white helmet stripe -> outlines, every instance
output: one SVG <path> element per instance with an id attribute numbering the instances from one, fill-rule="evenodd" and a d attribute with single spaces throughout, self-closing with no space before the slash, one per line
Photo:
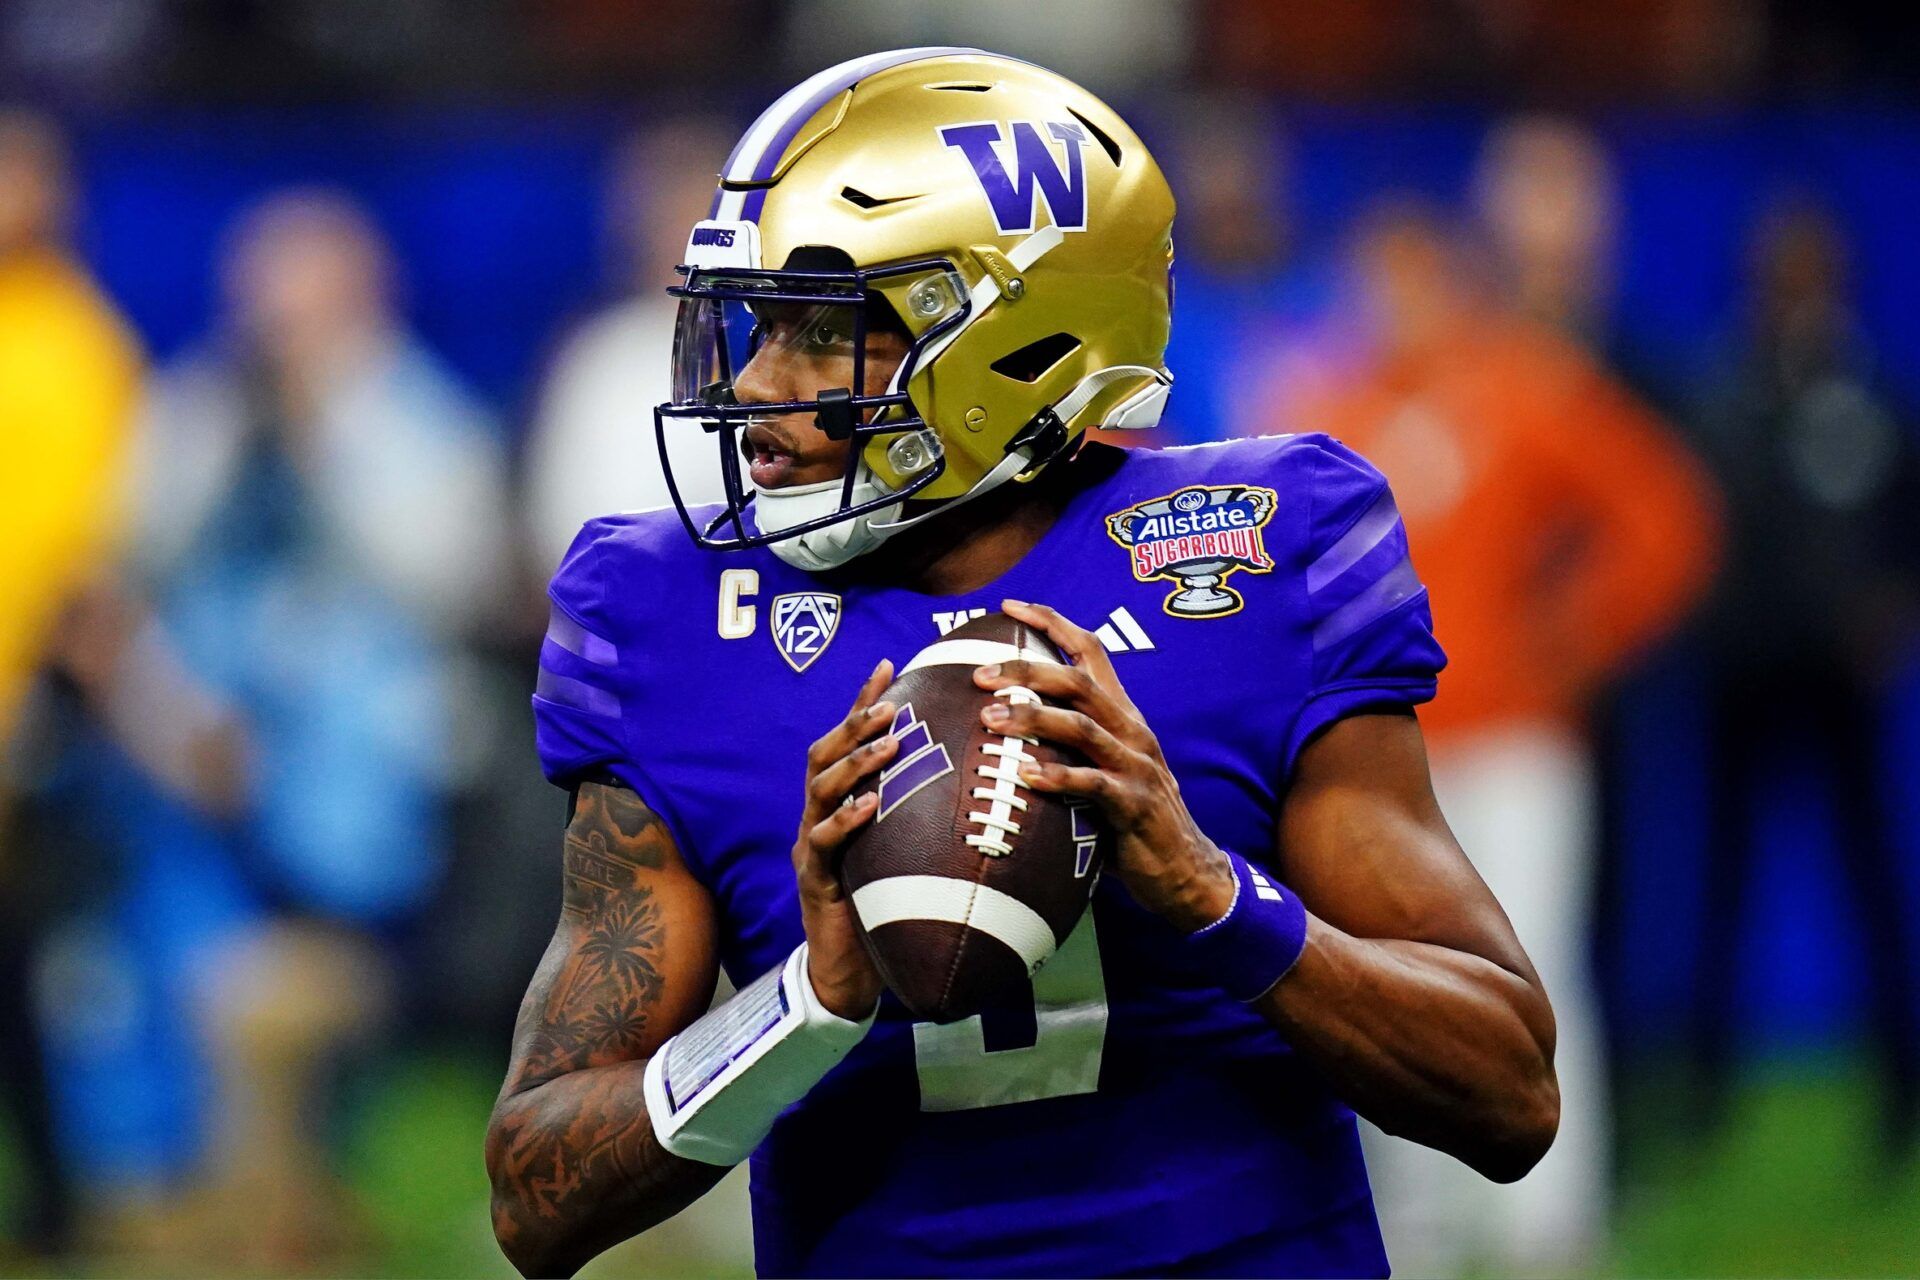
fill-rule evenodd
<path id="1" fill-rule="evenodd" d="M 819 72 L 783 94 L 749 128 L 722 169 L 722 178 L 728 182 L 763 181 L 770 177 L 780 157 L 802 125 L 831 98 L 868 76 L 914 60 L 984 52 L 970 47 L 931 46 L 888 51 L 852 59 Z"/>

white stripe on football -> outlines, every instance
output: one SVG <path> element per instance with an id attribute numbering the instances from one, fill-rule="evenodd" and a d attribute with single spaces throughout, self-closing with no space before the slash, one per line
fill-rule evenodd
<path id="1" fill-rule="evenodd" d="M 1020 646 L 1002 641 L 972 638 L 940 640 L 920 650 L 901 671 L 900 675 L 930 667 L 946 665 L 980 666 L 1022 660 L 1038 664 L 1063 665 L 1053 653 L 1036 646 Z"/>
<path id="2" fill-rule="evenodd" d="M 963 879 L 931 875 L 899 875 L 867 883 L 853 893 L 852 900 L 864 928 L 870 933 L 890 923 L 918 920 L 959 924 L 975 928 L 1003 943 L 1021 957 L 1031 974 L 1055 951 L 1056 943 L 1052 929 L 1036 911 L 1017 899 L 994 888 Z"/>

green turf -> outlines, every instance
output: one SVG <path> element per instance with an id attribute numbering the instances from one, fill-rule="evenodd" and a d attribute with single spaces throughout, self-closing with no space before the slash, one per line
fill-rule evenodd
<path id="1" fill-rule="evenodd" d="M 1890 1175 L 1879 1160 L 1870 1077 L 1854 1059 L 1834 1056 L 1801 1058 L 1756 1067 L 1749 1075 L 1718 1138 L 1695 1138 L 1658 1071 L 1643 1072 L 1622 1096 L 1623 1172 L 1613 1249 L 1604 1269 L 1610 1274 L 1647 1277 L 1896 1276 L 1920 1274 L 1920 1169 L 1912 1159 Z M 393 1060 L 356 1087 L 341 1130 L 344 1169 L 381 1244 L 362 1271 L 369 1277 L 511 1277 L 491 1239 L 481 1147 L 485 1120 L 497 1082 L 496 1063 L 475 1054 L 416 1052 Z M 597 1261 L 583 1273 L 585 1280 L 746 1274 L 743 1210 L 735 1200 L 710 1212 L 705 1240 L 732 1232 L 722 1259 L 698 1252 L 699 1233 L 676 1222 Z M 14 1162 L 0 1134 L 0 1204 Z M 69 1274 L 96 1274 L 85 1260 L 75 1260 Z"/>
<path id="2" fill-rule="evenodd" d="M 371 1271 L 391 1277 L 511 1277 L 515 1275 L 493 1243 L 487 1212 L 489 1190 L 483 1159 L 485 1123 L 499 1080 L 483 1061 L 457 1055 L 423 1054 L 399 1061 L 363 1087 L 347 1121 L 345 1170 L 384 1246 Z"/>
<path id="3" fill-rule="evenodd" d="M 488 1217 L 489 1191 L 482 1158 L 485 1122 L 499 1083 L 497 1071 L 485 1062 L 453 1055 L 420 1055 L 402 1061 L 360 1089 L 349 1120 L 346 1170 L 385 1243 L 380 1256 L 369 1260 L 368 1274 L 395 1277 L 511 1277 L 515 1274 L 493 1243 Z M 583 1280 L 626 1280 L 630 1277 L 680 1278 L 750 1276 L 742 1243 L 746 1226 L 743 1207 L 725 1251 L 718 1256 L 700 1252 L 697 1237 L 678 1221 L 609 1252 L 582 1270 Z"/>
<path id="4" fill-rule="evenodd" d="M 1842 1056 L 1804 1056 L 1752 1068 L 1718 1135 L 1701 1139 L 1659 1100 L 1672 1092 L 1650 1081 L 1623 1098 L 1624 1174 L 1619 1200 L 1612 1271 L 1629 1276 L 1908 1276 L 1920 1274 L 1920 1169 L 1912 1156 L 1889 1168 L 1878 1141 L 1872 1080 L 1857 1061 Z"/>
<path id="5" fill-rule="evenodd" d="M 1858 1062 L 1836 1055 L 1771 1063 L 1754 1069 L 1738 1094 L 1720 1138 L 1696 1139 L 1661 1104 L 1660 1072 L 1624 1097 L 1623 1131 L 1628 1140 L 1610 1273 L 1632 1276 L 1899 1276 L 1920 1274 L 1920 1170 L 1911 1162 L 1892 1177 L 1880 1166 L 1870 1079 Z M 370 1146 L 356 1178 L 372 1203 L 380 1203 L 390 1245 L 383 1275 L 506 1275 L 484 1227 L 484 1180 L 477 1163 L 479 1131 L 494 1083 L 488 1073 L 427 1059 L 399 1072 L 369 1099 L 368 1128 L 388 1136 Z M 588 1270 L 589 1280 L 648 1274 L 700 1275 L 709 1269 L 704 1258 L 632 1248 L 609 1256 Z"/>

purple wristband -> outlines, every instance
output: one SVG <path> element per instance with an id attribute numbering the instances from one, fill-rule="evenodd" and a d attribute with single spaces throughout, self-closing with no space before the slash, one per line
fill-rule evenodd
<path id="1" fill-rule="evenodd" d="M 1255 1000 L 1272 988 L 1292 967 L 1306 947 L 1307 913 L 1299 898 L 1232 851 L 1223 849 L 1238 882 L 1233 903 L 1224 917 L 1186 936 L 1188 950 L 1230 995 L 1243 1002 Z"/>

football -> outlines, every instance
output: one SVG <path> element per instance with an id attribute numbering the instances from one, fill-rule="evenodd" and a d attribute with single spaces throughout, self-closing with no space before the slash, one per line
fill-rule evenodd
<path id="1" fill-rule="evenodd" d="M 878 810 L 848 846 L 840 870 L 869 952 L 888 986 L 917 1019 L 951 1022 L 1000 1004 L 1030 999 L 1030 977 L 1070 934 L 1088 905 L 1108 839 L 1092 805 L 1029 790 L 1016 775 L 1025 760 L 1083 763 L 1077 754 L 1048 743 L 993 732 L 981 722 L 981 710 L 996 697 L 1015 703 L 1041 701 L 1032 691 L 1018 686 L 989 693 L 972 680 L 976 667 L 1017 658 L 1054 664 L 1065 661 L 1046 636 L 998 612 L 960 626 L 911 658 L 882 697 L 897 708 L 892 728 L 900 744 L 888 767 L 864 780 L 854 795 L 878 791 Z"/>

